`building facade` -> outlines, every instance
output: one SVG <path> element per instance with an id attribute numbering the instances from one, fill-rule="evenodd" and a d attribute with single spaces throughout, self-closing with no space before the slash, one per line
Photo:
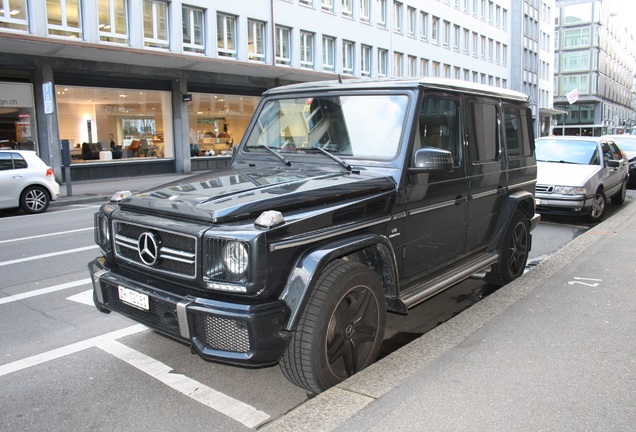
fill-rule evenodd
<path id="1" fill-rule="evenodd" d="M 635 112 L 633 106 L 633 88 L 636 59 L 636 48 L 634 38 L 625 26 L 612 12 L 613 3 L 608 0 L 557 0 L 555 33 L 554 84 L 555 92 L 554 107 L 566 112 L 556 117 L 557 123 L 554 127 L 554 133 L 560 135 L 589 135 L 598 136 L 605 134 L 622 133 L 631 129 L 635 124 Z"/>
<path id="2" fill-rule="evenodd" d="M 552 99 L 539 90 L 545 81 L 540 58 L 544 40 L 540 29 L 545 15 L 550 22 L 551 1 L 532 0 L 520 2 L 505 0 L 439 0 L 435 1 L 349 0 L 288 0 L 216 2 L 201 0 L 0 0 L 0 145 L 35 149 L 54 169 L 58 178 L 63 176 L 63 147 L 69 145 L 71 177 L 78 180 L 211 169 L 227 164 L 233 147 L 241 138 L 264 90 L 287 83 L 353 77 L 440 76 L 529 92 L 538 126 L 540 112 Z M 515 28 L 517 21 L 524 21 L 523 40 Z M 520 59 L 512 50 L 523 49 Z M 516 72 L 519 59 L 522 75 Z"/>

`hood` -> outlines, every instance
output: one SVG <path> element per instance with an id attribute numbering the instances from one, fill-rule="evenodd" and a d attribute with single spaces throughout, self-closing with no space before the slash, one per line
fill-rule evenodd
<path id="1" fill-rule="evenodd" d="M 537 184 L 544 185 L 579 186 L 584 186 L 588 179 L 602 168 L 597 165 L 586 165 L 562 163 L 542 162 L 537 161 Z"/>
<path id="2" fill-rule="evenodd" d="M 623 153 L 624 152 L 628 160 L 631 161 L 635 159 L 636 159 L 636 151 L 625 151 L 624 149 Z"/>
<path id="3" fill-rule="evenodd" d="M 120 208 L 142 211 L 146 213 L 171 214 L 177 217 L 220 223 L 258 217 L 262 212 L 268 210 L 289 211 L 344 202 L 396 189 L 392 178 L 366 170 L 356 173 L 345 171 L 328 172 L 323 170 L 284 170 L 260 167 L 258 171 L 253 168 L 249 170 L 229 168 L 190 178 L 187 183 L 166 186 L 159 189 L 134 195 L 119 202 Z"/>

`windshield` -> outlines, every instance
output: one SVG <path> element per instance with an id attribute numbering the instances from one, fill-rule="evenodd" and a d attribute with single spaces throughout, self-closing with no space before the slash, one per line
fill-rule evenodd
<path id="1" fill-rule="evenodd" d="M 343 157 L 354 157 L 359 159 L 382 160 L 392 160 L 397 154 L 404 125 L 408 99 L 408 95 L 356 95 L 352 96 L 333 96 L 269 100 L 262 109 L 244 147 L 246 151 L 263 151 L 265 146 L 280 152 L 301 152 L 305 149 L 319 147 L 333 154 Z"/>
<path id="2" fill-rule="evenodd" d="M 597 165 L 600 163 L 598 153 L 598 147 L 595 141 L 572 140 L 560 139 L 557 138 L 553 139 L 541 139 L 536 141 L 536 157 L 537 161 L 565 163 L 588 165 Z"/>
<path id="3" fill-rule="evenodd" d="M 636 152 L 636 138 L 632 136 L 628 136 L 624 137 L 612 137 L 611 139 L 618 144 L 623 151 Z"/>

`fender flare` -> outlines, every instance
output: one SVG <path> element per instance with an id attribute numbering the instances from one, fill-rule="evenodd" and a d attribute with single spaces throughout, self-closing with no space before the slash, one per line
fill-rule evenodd
<path id="1" fill-rule="evenodd" d="M 534 195 L 527 191 L 518 191 L 509 195 L 505 203 L 502 207 L 497 224 L 497 229 L 493 234 L 488 250 L 492 251 L 498 248 L 503 237 L 507 231 L 512 216 L 517 209 L 520 209 L 527 217 L 530 223 L 530 232 L 535 227 L 539 219 L 538 214 L 535 213 L 535 206 Z"/>
<path id="2" fill-rule="evenodd" d="M 371 233 L 361 233 L 356 235 L 338 239 L 315 247 L 306 251 L 297 261 L 288 279 L 285 287 L 279 298 L 286 303 L 290 311 L 289 317 L 282 330 L 293 331 L 296 326 L 310 294 L 323 270 L 329 262 L 335 259 L 366 251 L 379 255 L 377 265 L 381 265 L 382 269 L 374 268 L 383 284 L 386 297 L 395 297 L 397 290 L 397 281 L 398 271 L 394 252 L 389 240 L 384 236 Z"/>

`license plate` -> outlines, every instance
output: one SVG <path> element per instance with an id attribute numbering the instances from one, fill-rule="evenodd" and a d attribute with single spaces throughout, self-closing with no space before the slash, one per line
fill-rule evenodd
<path id="1" fill-rule="evenodd" d="M 118 286 L 119 299 L 123 302 L 127 304 L 142 310 L 149 311 L 149 302 L 148 295 L 140 293 L 136 291 L 120 286 Z"/>

